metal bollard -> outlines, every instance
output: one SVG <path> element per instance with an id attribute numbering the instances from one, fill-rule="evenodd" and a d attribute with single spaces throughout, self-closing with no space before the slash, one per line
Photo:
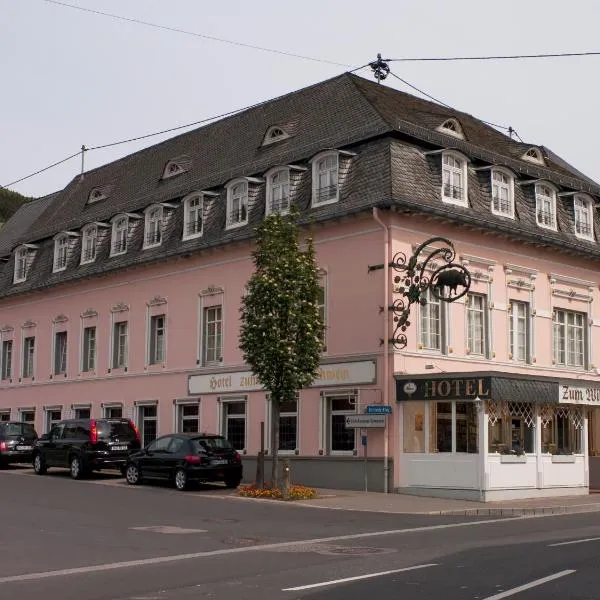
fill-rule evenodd
<path id="1" fill-rule="evenodd" d="M 283 463 L 282 489 L 282 495 L 284 500 L 287 500 L 289 497 L 289 490 L 291 478 L 291 468 L 290 461 L 286 459 Z"/>

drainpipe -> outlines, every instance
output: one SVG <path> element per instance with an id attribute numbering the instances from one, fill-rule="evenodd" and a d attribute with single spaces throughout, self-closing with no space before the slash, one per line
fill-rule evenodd
<path id="1" fill-rule="evenodd" d="M 389 252 L 390 240 L 389 229 L 384 222 L 380 218 L 378 209 L 374 206 L 373 211 L 373 219 L 383 228 L 384 234 L 384 280 L 383 291 L 384 295 L 383 330 L 384 349 L 383 378 L 383 401 L 384 405 L 389 405 L 389 331 L 389 312 L 388 308 L 389 300 L 389 265 L 390 261 Z M 389 493 L 389 423 L 386 418 L 386 425 L 384 429 L 384 493 Z"/>

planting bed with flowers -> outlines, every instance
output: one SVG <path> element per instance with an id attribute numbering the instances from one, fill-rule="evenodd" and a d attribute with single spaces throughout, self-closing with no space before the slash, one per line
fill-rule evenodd
<path id="1" fill-rule="evenodd" d="M 264 488 L 253 484 L 242 486 L 238 489 L 238 495 L 245 497 L 275 499 L 284 500 L 283 494 L 281 489 L 277 487 L 274 488 L 267 485 Z M 312 499 L 317 498 L 316 489 L 301 485 L 290 485 L 288 492 L 287 500 L 301 500 Z"/>

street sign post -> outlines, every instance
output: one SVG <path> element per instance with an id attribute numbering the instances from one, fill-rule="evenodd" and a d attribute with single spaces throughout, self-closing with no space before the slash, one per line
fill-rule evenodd
<path id="1" fill-rule="evenodd" d="M 389 405 L 367 405 L 365 412 L 367 414 L 381 414 L 386 415 L 392 413 L 392 407 Z"/>
<path id="2" fill-rule="evenodd" d="M 360 414 L 356 414 L 354 415 L 347 415 L 345 419 L 345 426 L 348 428 L 383 428 L 386 424 L 386 415 Z"/>

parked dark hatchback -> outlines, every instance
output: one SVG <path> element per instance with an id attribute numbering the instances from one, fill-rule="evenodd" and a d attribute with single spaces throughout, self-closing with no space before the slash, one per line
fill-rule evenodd
<path id="1" fill-rule="evenodd" d="M 192 483 L 217 482 L 223 481 L 228 488 L 236 488 L 242 479 L 243 468 L 240 454 L 235 451 L 227 439 L 219 435 L 193 433 L 195 434 L 173 434 L 162 436 L 151 443 L 144 449 L 131 455 L 126 468 L 126 479 L 129 484 L 136 485 L 147 479 L 171 480 L 177 489 L 184 490 Z"/>
<path id="2" fill-rule="evenodd" d="M 91 471 L 112 468 L 120 469 L 125 475 L 125 468 L 129 454 L 140 448 L 140 435 L 133 422 L 124 418 L 112 419 L 82 419 L 66 420 L 55 423 L 49 433 L 41 436 L 34 447 L 33 454 L 33 464 L 35 472 L 40 475 L 44 474 L 49 467 L 58 467 L 69 468 L 72 478 L 78 479 L 88 475 Z"/>
<path id="3" fill-rule="evenodd" d="M 15 421 L 0 422 L 0 467 L 15 463 L 31 463 L 33 448 L 38 437 L 34 428 L 31 423 Z"/>

